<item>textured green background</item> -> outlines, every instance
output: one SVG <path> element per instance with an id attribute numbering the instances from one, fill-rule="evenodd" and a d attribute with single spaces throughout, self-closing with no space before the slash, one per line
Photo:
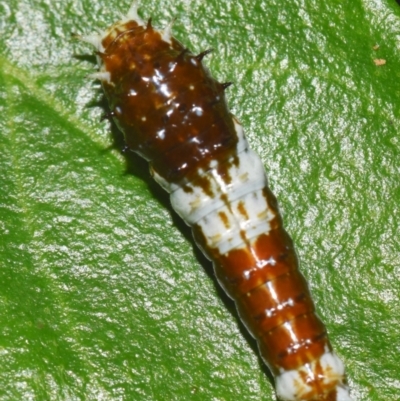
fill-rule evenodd
<path id="1" fill-rule="evenodd" d="M 71 40 L 70 32 L 85 33 L 108 26 L 129 8 L 129 0 L 86 1 L 12 0 L 0 2 L 0 400 L 214 400 L 275 400 L 274 389 L 252 341 L 238 320 L 232 304 L 216 286 L 209 263 L 196 250 L 189 231 L 172 211 L 166 195 L 151 181 L 145 163 L 136 158 L 128 161 L 119 153 L 120 139 L 107 122 L 100 122 L 101 90 L 86 76 L 95 69 L 89 46 Z M 269 174 L 271 186 L 279 200 L 287 229 L 293 236 L 319 312 L 327 326 L 337 353 L 345 360 L 355 400 L 390 401 L 400 400 L 400 246 L 399 242 L 400 164 L 400 6 L 393 0 L 322 0 L 208 1 L 142 1 L 141 16 L 153 16 L 155 25 L 162 27 L 176 16 L 175 35 L 196 52 L 213 46 L 215 52 L 207 61 L 216 78 L 236 82 L 227 95 L 232 109 L 244 125 L 252 147 L 259 152 Z M 386 58 L 386 66 L 375 67 L 373 58 Z"/>

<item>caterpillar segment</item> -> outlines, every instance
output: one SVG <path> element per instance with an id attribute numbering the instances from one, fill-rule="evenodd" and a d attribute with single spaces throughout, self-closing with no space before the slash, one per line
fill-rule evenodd
<path id="1" fill-rule="evenodd" d="M 217 280 L 235 302 L 240 318 L 257 342 L 263 359 L 275 377 L 277 396 L 285 401 L 351 401 L 346 383 L 343 363 L 333 351 L 323 324 L 317 315 L 306 281 L 298 269 L 298 261 L 292 240 L 283 228 L 276 199 L 269 189 L 263 165 L 258 155 L 250 149 L 239 122 L 228 110 L 223 92 L 230 83 L 222 84 L 216 81 L 202 64 L 202 59 L 209 51 L 194 55 L 171 36 L 171 24 L 161 32 L 153 28 L 150 20 L 144 24 L 133 5 L 126 17 L 101 33 L 80 38 L 95 46 L 100 68 L 92 77 L 101 80 L 111 111 L 109 115 L 124 134 L 127 147 L 147 160 L 154 179 L 169 193 L 173 208 L 192 228 L 195 240 L 204 253 L 213 263 Z"/>

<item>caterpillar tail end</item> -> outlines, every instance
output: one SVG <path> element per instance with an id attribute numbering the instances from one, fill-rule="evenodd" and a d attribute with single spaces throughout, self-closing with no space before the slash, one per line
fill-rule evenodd
<path id="1" fill-rule="evenodd" d="M 350 396 L 349 390 L 345 383 L 344 377 L 344 365 L 337 355 L 332 352 L 325 352 L 320 358 L 297 369 L 293 370 L 284 371 L 276 377 L 276 391 L 279 399 L 283 401 L 354 401 Z"/>
<path id="2" fill-rule="evenodd" d="M 349 389 L 346 387 L 339 387 L 339 385 L 336 389 L 336 401 L 354 401 L 353 398 L 350 397 Z"/>

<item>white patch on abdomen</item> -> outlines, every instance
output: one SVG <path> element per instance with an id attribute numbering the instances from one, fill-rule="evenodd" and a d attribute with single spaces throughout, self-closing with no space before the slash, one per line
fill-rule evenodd
<path id="1" fill-rule="evenodd" d="M 275 378 L 276 386 L 276 391 L 279 398 L 284 401 L 295 401 L 308 400 L 307 395 L 314 389 L 306 383 L 310 384 L 323 378 L 323 383 L 326 387 L 330 383 L 341 383 L 344 376 L 344 366 L 342 362 L 336 354 L 332 352 L 327 352 L 318 359 L 295 370 L 284 371 Z M 336 397 L 335 401 L 353 401 L 346 386 L 342 384 L 338 384 L 336 388 Z"/>
<path id="2" fill-rule="evenodd" d="M 193 181 L 180 186 L 166 182 L 157 174 L 153 172 L 154 177 L 158 183 L 171 193 L 170 197 L 173 208 L 185 221 L 189 225 L 199 225 L 209 248 L 217 249 L 222 255 L 239 246 L 244 242 L 244 237 L 248 240 L 270 231 L 270 221 L 275 217 L 275 213 L 270 209 L 263 191 L 267 184 L 267 180 L 263 165 L 258 155 L 248 148 L 241 125 L 234 119 L 235 128 L 238 139 L 236 156 L 226 161 L 228 168 L 229 180 L 221 176 L 218 169 L 220 162 L 215 160 L 210 163 L 210 170 L 198 172 L 198 178 Z M 205 179 L 207 183 L 206 188 L 204 184 Z"/>

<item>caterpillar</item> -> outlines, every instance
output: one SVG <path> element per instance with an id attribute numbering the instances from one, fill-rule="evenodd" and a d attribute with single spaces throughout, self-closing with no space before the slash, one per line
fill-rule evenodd
<path id="1" fill-rule="evenodd" d="M 203 65 L 202 60 L 209 51 L 194 55 L 171 35 L 171 25 L 162 30 L 153 29 L 151 19 L 146 23 L 140 20 L 135 3 L 125 17 L 101 33 L 80 37 L 94 46 L 100 69 L 91 76 L 101 81 L 110 109 L 109 114 L 124 135 L 127 147 L 149 161 L 151 175 L 169 193 L 172 207 L 192 229 L 195 241 L 206 256 L 212 261 L 218 282 L 235 302 L 239 316 L 250 333 L 256 339 L 262 358 L 274 376 L 277 396 L 283 401 L 351 401 L 342 361 L 334 352 L 328 338 L 326 328 L 316 314 L 307 283 L 298 268 L 298 261 L 292 240 L 283 227 L 276 199 L 268 187 L 266 175 L 260 158 L 249 146 L 240 123 L 228 110 L 223 92 L 231 83 L 218 83 Z"/>

